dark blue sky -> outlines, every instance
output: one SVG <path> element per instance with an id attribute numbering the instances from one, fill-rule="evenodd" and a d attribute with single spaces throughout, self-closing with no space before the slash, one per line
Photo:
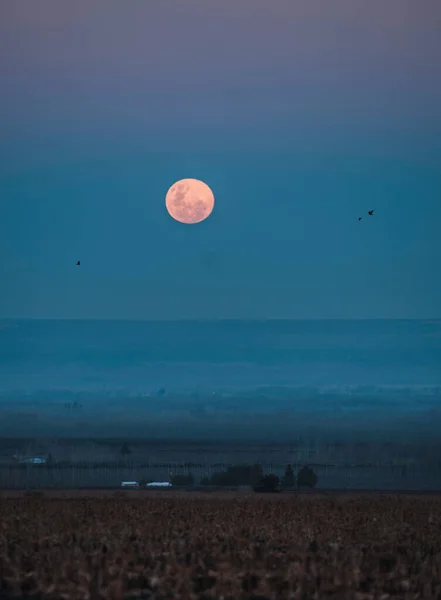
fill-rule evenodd
<path id="1" fill-rule="evenodd" d="M 437 273 L 441 259 L 441 85 L 441 5 L 438 0 L 334 1 L 250 0 L 116 2 L 112 0 L 77 0 L 73 2 L 4 0 L 0 9 L 0 67 L 5 85 L 0 100 L 0 282 L 0 317 L 91 318 L 271 318 L 428 318 L 441 316 L 441 279 Z M 169 218 L 163 201 L 170 184 L 182 177 L 202 178 L 213 190 L 217 202 L 212 217 L 200 224 L 187 227 Z"/>

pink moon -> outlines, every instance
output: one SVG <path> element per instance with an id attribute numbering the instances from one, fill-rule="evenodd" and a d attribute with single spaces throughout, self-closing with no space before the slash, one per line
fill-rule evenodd
<path id="1" fill-rule="evenodd" d="M 168 190 L 165 201 L 167 210 L 172 218 L 182 223 L 189 224 L 195 224 L 203 221 L 209 217 L 213 210 L 215 201 L 213 192 L 208 185 L 201 181 L 196 179 L 189 178 L 177 181 Z"/>

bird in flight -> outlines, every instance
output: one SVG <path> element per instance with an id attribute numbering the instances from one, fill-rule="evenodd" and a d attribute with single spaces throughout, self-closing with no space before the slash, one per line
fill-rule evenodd
<path id="1" fill-rule="evenodd" d="M 368 211 L 368 213 L 371 217 L 372 216 L 374 212 L 374 208 L 373 210 Z"/>
<path id="2" fill-rule="evenodd" d="M 77 261 L 76 266 L 80 266 L 80 261 Z"/>
<path id="3" fill-rule="evenodd" d="M 359 216 L 358 221 L 361 221 L 362 219 L 362 217 L 360 217 Z"/>

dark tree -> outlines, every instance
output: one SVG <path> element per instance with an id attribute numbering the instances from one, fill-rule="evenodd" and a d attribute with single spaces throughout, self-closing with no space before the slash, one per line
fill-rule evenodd
<path id="1" fill-rule="evenodd" d="M 205 477 L 201 479 L 201 485 L 224 486 L 230 487 L 243 486 L 251 486 L 253 487 L 261 481 L 263 477 L 262 467 L 258 464 L 252 465 L 237 465 L 229 466 L 226 471 L 219 471 L 215 472 L 209 477 Z"/>
<path id="2" fill-rule="evenodd" d="M 120 454 L 123 456 L 127 456 L 127 455 L 131 454 L 131 451 L 127 444 L 128 443 L 124 443 L 121 448 L 120 450 Z"/>
<path id="3" fill-rule="evenodd" d="M 289 463 L 286 468 L 285 473 L 282 479 L 281 486 L 284 488 L 290 488 L 295 487 L 295 476 L 291 465 Z"/>
<path id="4" fill-rule="evenodd" d="M 237 465 L 228 467 L 227 472 L 227 477 L 228 485 L 236 486 L 241 485 L 249 485 L 251 471 L 252 467 L 248 465 Z"/>
<path id="5" fill-rule="evenodd" d="M 258 484 L 253 488 L 255 492 L 277 492 L 279 484 L 279 477 L 273 474 L 269 474 L 264 476 Z"/>
<path id="6" fill-rule="evenodd" d="M 262 479 L 263 475 L 262 469 L 260 465 L 236 465 L 232 466 L 229 466 L 226 471 L 218 472 L 214 472 L 210 478 L 210 485 L 221 486 L 230 486 L 255 485 Z"/>
<path id="7" fill-rule="evenodd" d="M 262 480 L 263 476 L 263 471 L 261 465 L 257 464 L 254 464 L 251 468 L 249 480 L 249 484 L 253 487 L 255 486 Z"/>
<path id="8" fill-rule="evenodd" d="M 318 478 L 314 471 L 308 466 L 304 466 L 299 472 L 297 476 L 297 487 L 304 487 L 313 488 L 316 486 Z"/>

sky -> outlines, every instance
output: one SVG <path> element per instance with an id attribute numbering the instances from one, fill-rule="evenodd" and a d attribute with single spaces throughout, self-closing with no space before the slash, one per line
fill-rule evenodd
<path id="1" fill-rule="evenodd" d="M 441 278 L 436 275 L 441 259 L 441 10 L 440 0 L 240 0 L 74 0 L 2 0 L 0 4 L 0 277 L 0 318 L 75 318 L 168 319 L 193 318 L 436 318 L 441 316 Z M 176 180 L 187 177 L 202 179 L 212 188 L 216 201 L 212 216 L 195 226 L 174 222 L 165 209 L 165 193 Z"/>

